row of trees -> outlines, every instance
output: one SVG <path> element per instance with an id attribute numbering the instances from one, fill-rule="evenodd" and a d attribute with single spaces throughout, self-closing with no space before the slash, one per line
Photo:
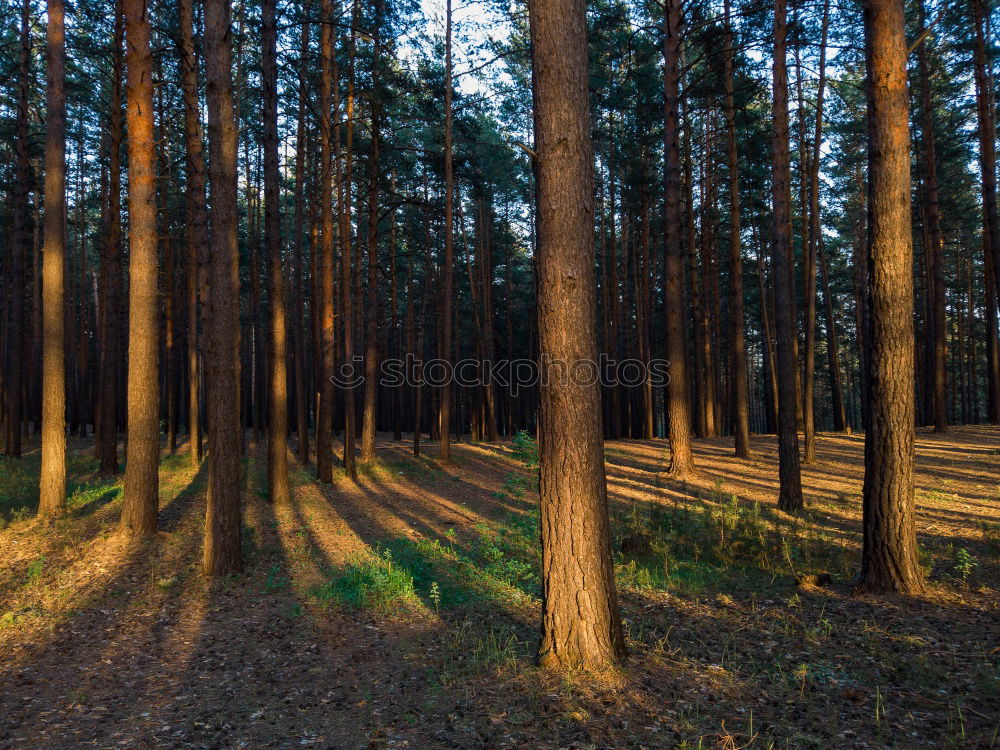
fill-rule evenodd
<path id="1" fill-rule="evenodd" d="M 1000 267 L 989 15 L 978 0 L 905 16 L 901 2 L 874 0 L 865 5 L 863 30 L 848 9 L 808 6 L 608 2 L 547 0 L 497 9 L 509 32 L 499 41 L 454 18 L 448 1 L 434 35 L 415 8 L 394 0 L 237 3 L 177 1 L 122 0 L 110 14 L 86 0 L 76 6 L 67 59 L 61 0 L 47 0 L 44 44 L 37 37 L 35 0 L 22 0 L 4 38 L 7 180 L 2 400 L 6 454 L 18 458 L 26 430 L 42 429 L 41 516 L 56 516 L 65 508 L 66 426 L 84 436 L 92 425 L 103 472 L 119 471 L 119 436 L 126 435 L 122 532 L 141 537 L 156 531 L 161 436 L 174 451 L 183 433 L 193 463 L 207 455 L 209 484 L 204 569 L 214 575 L 240 570 L 239 460 L 248 429 L 267 442 L 269 492 L 275 503 L 289 499 L 288 441 L 322 481 L 332 481 L 336 451 L 347 475 L 375 455 L 376 431 L 411 432 L 416 454 L 427 431 L 446 461 L 454 433 L 488 441 L 522 428 L 538 430 L 542 458 L 543 662 L 563 665 L 615 661 L 624 654 L 611 567 L 601 438 L 668 436 L 674 476 L 695 472 L 691 437 L 732 433 L 738 457 L 749 456 L 752 431 L 778 432 L 782 510 L 802 508 L 800 463 L 814 461 L 817 428 L 866 429 L 865 540 L 861 585 L 871 590 L 918 590 L 912 490 L 913 425 L 998 419 L 997 274 Z M 536 359 L 540 353 L 567 360 L 668 358 L 671 385 L 530 388 L 516 393 L 491 385 L 427 387 L 421 359 Z M 410 386 L 385 388 L 374 375 L 389 356 L 405 360 Z M 972 60 L 975 107 L 950 107 Z M 336 385 L 359 361 L 366 376 L 363 389 Z M 45 50 L 45 107 L 39 107 L 36 50 Z M 935 28 L 961 32 L 947 45 Z"/>

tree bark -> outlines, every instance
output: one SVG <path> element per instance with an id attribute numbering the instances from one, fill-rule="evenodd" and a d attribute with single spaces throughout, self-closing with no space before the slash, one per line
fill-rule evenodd
<path id="1" fill-rule="evenodd" d="M 45 218 L 42 278 L 43 293 L 43 376 L 41 470 L 38 515 L 43 518 L 53 518 L 64 514 L 66 509 L 66 378 L 64 357 L 65 309 L 65 257 L 66 251 L 65 212 L 65 36 L 63 0 L 47 0 L 47 42 L 46 46 L 47 90 L 44 186 Z"/>
<path id="2" fill-rule="evenodd" d="M 120 331 L 118 323 L 121 315 L 120 290 L 122 283 L 121 255 L 121 149 L 123 137 L 123 123 L 122 102 L 124 21 L 122 0 L 116 0 L 114 8 L 114 20 L 111 87 L 109 121 L 109 174 L 107 211 L 105 223 L 106 235 L 104 239 L 101 258 L 100 373 L 100 388 L 97 433 L 100 472 L 104 474 L 117 474 L 119 470 L 117 449 L 118 435 L 118 412 Z"/>
<path id="3" fill-rule="evenodd" d="M 993 108 L 993 97 L 989 81 L 988 66 L 991 62 L 988 56 L 983 28 L 984 20 L 983 0 L 971 0 L 973 11 L 973 20 L 975 29 L 974 58 L 980 160 L 982 175 L 982 190 L 984 210 L 988 219 L 990 247 L 994 272 L 994 290 L 1000 299 L 1000 235 L 1000 216 L 997 209 L 996 178 L 995 118 Z"/>
<path id="4" fill-rule="evenodd" d="M 784 512 L 797 512 L 803 508 L 797 428 L 797 399 L 795 377 L 797 367 L 795 353 L 795 320 L 792 306 L 794 291 L 791 264 L 790 169 L 788 115 L 788 90 L 786 48 L 787 25 L 785 0 L 776 0 L 774 16 L 774 52 L 772 72 L 773 88 L 773 124 L 772 179 L 774 224 L 773 269 L 775 296 L 775 320 L 777 347 L 779 469 L 780 485 L 778 505 Z"/>
<path id="5" fill-rule="evenodd" d="M 333 13 L 331 0 L 321 0 L 322 20 L 320 27 L 320 98 L 319 107 L 321 228 L 318 271 L 319 277 L 319 328 L 320 338 L 317 343 L 321 353 L 321 365 L 319 369 L 319 399 L 316 429 L 316 459 L 317 477 L 321 482 L 332 483 L 332 445 L 334 394 L 333 382 L 335 353 L 334 328 L 334 267 L 333 168 L 331 144 L 331 87 L 334 74 L 334 53 L 332 36 Z M 349 256 L 349 247 L 343 251 Z"/>
<path id="6" fill-rule="evenodd" d="M 186 173 L 185 196 L 185 228 L 188 323 L 187 342 L 189 455 L 193 466 L 199 465 L 202 457 L 202 439 L 200 413 L 199 323 L 203 322 L 208 301 L 204 296 L 206 284 L 208 247 L 207 218 L 202 130 L 198 91 L 198 64 L 195 51 L 193 26 L 194 22 L 192 0 L 180 0 L 180 62 L 184 103 L 184 118 Z"/>
<path id="7" fill-rule="evenodd" d="M 129 201 L 129 327 L 127 393 L 127 431 L 125 484 L 120 531 L 129 536 L 150 536 L 157 530 L 159 445 L 158 312 L 157 215 L 153 104 L 152 56 L 150 46 L 150 27 L 145 0 L 125 0 L 127 102 Z"/>
<path id="8" fill-rule="evenodd" d="M 735 43 L 730 16 L 730 1 L 725 0 L 725 30 L 724 45 L 727 53 L 724 61 L 725 81 L 725 110 L 727 134 L 730 199 L 730 304 L 734 447 L 734 454 L 740 458 L 749 458 L 749 395 L 745 337 L 743 276 L 742 265 L 739 178 L 739 165 L 735 116 L 734 73 Z"/>
<path id="9" fill-rule="evenodd" d="M 378 356 L 378 187 L 380 160 L 380 119 L 379 104 L 373 101 L 371 119 L 371 152 L 369 156 L 367 251 L 368 258 L 365 312 L 365 369 L 364 402 L 362 421 L 361 461 L 371 461 L 375 460 Z M 374 45 L 378 46 L 377 31 Z"/>
<path id="10" fill-rule="evenodd" d="M 3 386 L 6 396 L 6 429 L 5 454 L 12 458 L 20 458 L 22 453 L 22 437 L 24 374 L 26 360 L 20 353 L 20 342 L 24 341 L 25 315 L 25 266 L 28 259 L 29 235 L 28 197 L 30 190 L 29 121 L 29 93 L 31 77 L 30 1 L 24 0 L 22 5 L 16 105 L 17 109 L 14 140 L 15 164 L 14 186 L 11 203 L 12 223 L 9 250 L 9 278 L 10 290 L 8 314 L 6 323 L 7 355 L 6 377 Z"/>
<path id="11" fill-rule="evenodd" d="M 947 431 L 946 370 L 946 327 L 944 258 L 941 235 L 933 109 L 927 53 L 929 40 L 925 39 L 917 48 L 920 83 L 922 144 L 922 163 L 924 182 L 924 216 L 927 226 L 926 236 L 929 243 L 928 252 L 924 255 L 928 260 L 928 290 L 931 300 L 930 310 L 931 314 L 932 335 L 926 344 L 932 351 L 933 404 L 934 430 L 939 433 Z M 922 2 L 921 7 L 921 23 L 926 26 L 926 13 Z"/>
<path id="12" fill-rule="evenodd" d="M 677 478 L 686 477 L 694 471 L 691 443 L 691 421 L 686 353 L 684 343 L 685 316 L 684 284 L 684 251 L 682 245 L 680 207 L 681 193 L 680 170 L 679 121 L 678 113 L 680 66 L 681 16 L 680 0 L 668 0 L 665 13 L 663 50 L 664 62 L 664 107 L 665 189 L 664 232 L 666 357 L 669 368 L 669 382 L 667 386 L 667 428 L 671 457 L 669 472 Z"/>
<path id="13" fill-rule="evenodd" d="M 288 417 L 287 370 L 287 319 L 285 285 L 281 247 L 281 233 L 278 122 L 276 0 L 262 0 L 262 70 L 264 117 L 264 221 L 265 241 L 269 262 L 268 272 L 271 322 L 268 415 L 268 490 L 271 503 L 287 503 L 290 498 L 287 452 Z"/>
<path id="14" fill-rule="evenodd" d="M 924 588 L 917 555 L 913 490 L 914 437 L 912 244 L 910 205 L 910 150 L 904 9 L 902 0 L 866 0 L 864 8 L 868 86 L 869 147 L 869 213 L 868 278 L 870 303 L 869 422 L 865 443 L 865 474 L 863 492 L 863 551 L 859 590 L 871 592 L 917 592 Z"/>
<path id="15" fill-rule="evenodd" d="M 542 633 L 536 661 L 545 667 L 600 669 L 623 660 L 626 651 L 614 584 L 602 442 L 598 384 L 560 377 L 558 362 L 597 364 L 596 329 L 596 299 L 593 268 L 594 182 L 588 94 L 586 11 L 584 0 L 530 0 L 529 13 L 535 76 L 535 127 L 538 170 L 538 323 L 540 352 L 551 379 L 541 390 L 539 437 L 543 599 Z"/>
<path id="16" fill-rule="evenodd" d="M 444 136 L 445 210 L 445 248 L 443 265 L 441 358 L 450 366 L 451 362 L 453 271 L 453 202 L 454 190 L 452 140 L 452 0 L 446 0 L 446 24 L 444 102 L 445 113 Z M 447 462 L 451 458 L 450 435 L 451 378 L 449 376 L 440 390 L 439 423 L 439 459 Z"/>
<path id="17" fill-rule="evenodd" d="M 206 575 L 217 576 L 240 572 L 242 568 L 241 542 L 242 512 L 240 498 L 240 465 L 241 433 L 239 412 L 240 358 L 239 289 L 237 224 L 237 145 L 238 123 L 233 100 L 230 0 L 205 0 L 205 61 L 208 109 L 209 162 L 212 191 L 213 250 L 211 258 L 209 303 L 211 308 L 206 369 L 209 473 L 203 568 Z"/>

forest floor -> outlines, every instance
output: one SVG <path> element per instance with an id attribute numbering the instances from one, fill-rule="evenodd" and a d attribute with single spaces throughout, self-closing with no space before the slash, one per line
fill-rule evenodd
<path id="1" fill-rule="evenodd" d="M 206 469 L 194 470 L 184 455 L 164 455 L 161 467 L 161 533 L 151 542 L 127 545 L 114 534 L 120 507 L 121 483 L 97 476 L 90 443 L 71 442 L 69 516 L 50 527 L 29 519 L 36 497 L 38 453 L 0 463 L 0 748 L 153 747 L 488 748 L 1000 748 L 1000 429 L 970 426 L 939 435 L 920 430 L 917 443 L 918 536 L 930 587 L 921 597 L 855 597 L 850 588 L 859 564 L 863 437 L 822 434 L 817 462 L 802 471 L 808 510 L 796 518 L 776 510 L 776 441 L 755 436 L 749 463 L 731 457 L 731 438 L 695 442 L 699 475 L 684 483 L 667 478 L 664 441 L 609 441 L 607 466 L 618 580 L 631 658 L 623 669 L 595 678 L 544 673 L 531 666 L 539 617 L 536 455 L 530 440 L 453 447 L 454 461 L 440 464 L 433 445 L 414 459 L 407 445 L 380 435 L 378 463 L 363 467 L 358 480 L 317 485 L 309 469 L 293 465 L 294 500 L 285 507 L 266 503 L 265 465 L 255 457 L 244 462 L 246 570 L 242 575 L 210 583 L 199 573 Z"/>

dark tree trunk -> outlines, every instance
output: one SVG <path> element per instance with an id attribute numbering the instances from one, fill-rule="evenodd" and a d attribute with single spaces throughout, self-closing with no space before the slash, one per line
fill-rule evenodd
<path id="1" fill-rule="evenodd" d="M 902 0 L 867 0 L 864 7 L 866 48 L 868 67 L 869 163 L 869 219 L 868 274 L 870 305 L 869 422 L 865 443 L 865 475 L 863 493 L 863 553 L 859 588 L 863 591 L 917 592 L 924 588 L 917 556 L 913 487 L 914 428 L 912 246 L 910 204 L 910 148 L 906 68 L 907 48 Z"/>
<path id="2" fill-rule="evenodd" d="M 28 259 L 29 237 L 29 207 L 28 198 L 30 189 L 29 124 L 29 93 L 31 78 L 30 1 L 24 0 L 21 13 L 20 50 L 17 82 L 16 117 L 14 145 L 15 157 L 15 173 L 12 200 L 12 223 L 9 250 L 9 279 L 10 289 L 8 315 L 6 323 L 7 355 L 6 377 L 3 386 L 6 397 L 6 429 L 5 454 L 12 458 L 20 458 L 22 453 L 22 437 L 24 373 L 26 360 L 20 353 L 20 342 L 24 341 L 25 315 L 25 266 Z"/>
<path id="3" fill-rule="evenodd" d="M 452 142 L 452 0 L 446 0 L 446 20 L 444 102 L 445 113 L 444 136 L 445 208 L 444 244 L 445 244 L 441 308 L 441 359 L 451 365 L 452 335 L 453 253 L 453 202 L 454 188 Z M 440 390 L 439 425 L 439 459 L 443 461 L 451 460 L 450 433 L 451 380 L 449 376 Z"/>
<path id="4" fill-rule="evenodd" d="M 240 464 L 241 434 L 239 416 L 240 350 L 239 295 L 237 217 L 237 151 L 238 123 L 233 99 L 230 0 L 205 0 L 205 58 L 212 193 L 213 249 L 211 260 L 209 304 L 211 311 L 206 362 L 209 476 L 203 566 L 206 575 L 215 576 L 241 572 L 242 567 L 241 540 L 242 512 L 240 497 Z"/>
<path id="5" fill-rule="evenodd" d="M 920 80 L 922 147 L 922 166 L 924 181 L 924 217 L 926 221 L 926 236 L 929 246 L 925 255 L 928 262 L 927 275 L 932 329 L 932 337 L 925 343 L 932 351 L 932 373 L 933 412 L 935 432 L 945 432 L 947 428 L 946 377 L 946 327 L 944 258 L 941 235 L 933 109 L 926 47 L 929 42 L 925 39 L 917 48 Z M 921 4 L 922 25 L 926 24 L 925 8 Z"/>
<path id="6" fill-rule="evenodd" d="M 532 0 L 529 9 L 535 76 L 535 130 L 538 171 L 538 322 L 540 353 L 553 361 L 597 363 L 596 331 L 596 301 L 593 266 L 594 182 L 587 81 L 586 9 L 583 0 Z M 539 436 L 543 599 L 542 635 L 536 660 L 545 667 L 601 669 L 622 660 L 626 651 L 614 584 L 600 415 L 600 393 L 596 383 L 559 379 L 554 371 L 547 387 L 541 389 Z"/>
<path id="7" fill-rule="evenodd" d="M 734 72 L 735 42 L 730 17 L 730 2 L 726 0 L 725 5 L 725 102 L 730 200 L 730 299 L 733 423 L 735 455 L 741 458 L 749 458 L 749 394 L 745 336 L 743 274 L 742 263 L 739 181 L 739 165 L 735 119 Z"/>
<path id="8" fill-rule="evenodd" d="M 774 223 L 773 268 L 775 296 L 775 320 L 777 347 L 779 469 L 780 480 L 779 507 L 786 512 L 797 512 L 803 507 L 797 429 L 797 399 L 795 381 L 797 367 L 795 353 L 795 319 L 792 307 L 794 291 L 791 266 L 790 166 L 788 130 L 788 89 L 786 51 L 787 22 L 785 0 L 776 0 L 774 22 L 773 91 L 773 169 L 772 178 Z"/>
<path id="9" fill-rule="evenodd" d="M 97 433 L 101 474 L 117 474 L 119 469 L 117 448 L 118 436 L 118 412 L 120 331 L 118 323 L 121 315 L 120 290 L 122 283 L 121 252 L 121 149 L 123 137 L 122 84 L 124 72 L 123 50 L 124 34 L 124 21 L 122 1 L 115 2 L 109 125 L 109 177 L 107 211 L 105 225 L 106 230 L 101 257 L 100 386 Z"/>
<path id="10" fill-rule="evenodd" d="M 208 240 L 202 129 L 198 91 L 198 65 L 194 43 L 194 22 L 192 0 L 180 0 L 180 63 L 183 95 L 186 169 L 185 200 L 185 230 L 187 289 L 187 327 L 188 409 L 189 453 L 192 465 L 199 465 L 202 455 L 202 438 L 200 412 L 199 323 L 204 323 L 208 301 L 205 297 L 207 281 Z"/>
<path id="11" fill-rule="evenodd" d="M 309 411 L 307 396 L 305 327 L 303 298 L 304 294 L 303 263 L 303 218 L 304 213 L 306 153 L 312 151 L 306 137 L 306 116 L 307 106 L 306 69 L 309 52 L 311 24 L 307 21 L 312 5 L 311 0 L 303 2 L 303 16 L 299 65 L 298 118 L 296 136 L 295 179 L 294 256 L 294 287 L 291 326 L 293 345 L 297 446 L 298 460 L 304 466 L 310 464 L 310 449 L 308 429 Z"/>
<path id="12" fill-rule="evenodd" d="M 984 21 L 983 0 L 971 0 L 973 11 L 973 20 L 975 29 L 974 60 L 980 157 L 982 176 L 982 190 L 984 210 L 987 217 L 988 229 L 994 274 L 994 290 L 1000 299 L 1000 235 L 1000 217 L 997 210 L 996 177 L 995 120 L 988 68 L 991 63 L 988 57 L 983 27 Z"/>

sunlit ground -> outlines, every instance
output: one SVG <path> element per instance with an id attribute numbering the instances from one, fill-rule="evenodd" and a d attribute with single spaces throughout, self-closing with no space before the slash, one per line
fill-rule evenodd
<path id="1" fill-rule="evenodd" d="M 164 456 L 161 466 L 161 534 L 148 544 L 125 544 L 114 533 L 121 505 L 121 484 L 98 477 L 90 443 L 71 443 L 69 517 L 48 528 L 31 520 L 37 496 L 38 451 L 19 461 L 0 462 L 0 747 L 124 746 L 129 747 L 702 747 L 1000 747 L 1000 429 L 977 427 L 918 434 L 917 504 L 920 557 L 932 585 L 920 599 L 853 597 L 850 586 L 859 566 L 863 436 L 820 435 L 817 462 L 803 470 L 807 511 L 796 518 L 776 511 L 775 439 L 755 436 L 751 462 L 733 459 L 731 439 L 697 441 L 698 476 L 683 484 L 669 478 L 663 441 L 609 441 L 607 465 L 618 580 L 631 656 L 622 671 L 593 678 L 541 673 L 531 666 L 539 609 L 536 453 L 531 440 L 454 447 L 454 462 L 441 465 L 431 444 L 420 459 L 382 435 L 378 464 L 362 467 L 356 483 L 340 475 L 331 486 L 317 485 L 310 468 L 293 465 L 294 499 L 285 507 L 267 503 L 265 469 L 252 445 L 241 479 L 245 486 L 244 574 L 209 584 L 199 573 L 206 468 L 194 469 L 183 453 Z"/>

